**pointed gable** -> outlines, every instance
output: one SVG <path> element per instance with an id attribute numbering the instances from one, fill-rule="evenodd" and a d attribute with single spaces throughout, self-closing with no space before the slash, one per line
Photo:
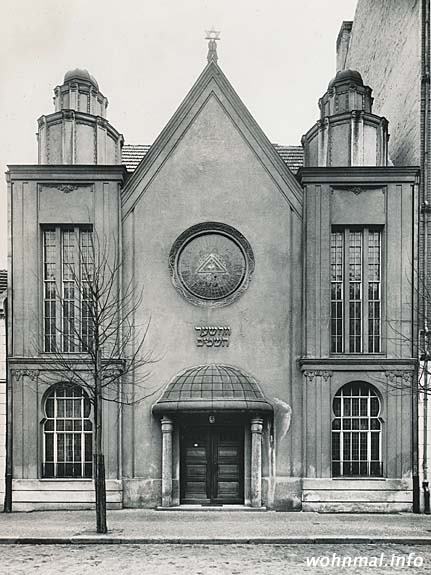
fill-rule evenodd
<path id="1" fill-rule="evenodd" d="M 271 143 L 260 128 L 235 91 L 220 68 L 214 61 L 210 61 L 186 97 L 127 182 L 122 194 L 123 217 L 129 213 L 160 169 L 204 110 L 212 112 L 217 105 L 222 114 L 218 114 L 218 121 L 229 121 L 260 163 L 291 207 L 300 217 L 302 213 L 302 190 L 299 184 Z M 226 141 L 223 145 L 229 145 Z"/>

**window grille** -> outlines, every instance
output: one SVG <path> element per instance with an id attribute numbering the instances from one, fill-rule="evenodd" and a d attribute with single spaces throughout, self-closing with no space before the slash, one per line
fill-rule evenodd
<path id="1" fill-rule="evenodd" d="M 332 422 L 332 476 L 381 476 L 383 471 L 382 464 L 382 427 L 380 417 L 380 400 L 372 386 L 362 382 L 355 382 L 344 385 L 336 394 L 333 401 L 333 408 L 334 418 Z"/>
<path id="2" fill-rule="evenodd" d="M 91 406 L 89 398 L 83 389 L 76 385 L 62 384 L 54 387 L 45 402 L 45 417 L 43 425 L 44 440 L 43 445 L 43 478 L 92 478 L 92 423 L 90 418 Z"/>

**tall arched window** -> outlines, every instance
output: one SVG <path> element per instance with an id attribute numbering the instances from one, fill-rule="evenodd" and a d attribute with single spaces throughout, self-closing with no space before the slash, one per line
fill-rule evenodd
<path id="1" fill-rule="evenodd" d="M 53 387 L 45 401 L 45 418 L 43 424 L 43 477 L 70 478 L 92 478 L 92 423 L 90 419 L 91 405 L 88 396 L 79 385 L 60 384 Z"/>
<path id="2" fill-rule="evenodd" d="M 333 408 L 334 418 L 332 424 L 332 476 L 382 476 L 382 426 L 380 416 L 380 400 L 373 386 L 364 382 L 353 382 L 345 385 L 338 391 L 333 400 Z"/>

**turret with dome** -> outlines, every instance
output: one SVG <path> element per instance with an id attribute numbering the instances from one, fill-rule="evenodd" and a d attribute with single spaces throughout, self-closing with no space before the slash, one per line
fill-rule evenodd
<path id="1" fill-rule="evenodd" d="M 55 112 L 46 116 L 42 116 L 38 121 L 38 158 L 40 164 L 121 164 L 121 150 L 123 143 L 123 136 L 105 119 L 109 100 L 101 93 L 97 80 L 85 69 L 74 68 L 66 73 L 62 85 L 56 87 L 54 91 L 54 102 Z"/>
<path id="2" fill-rule="evenodd" d="M 304 165 L 321 167 L 336 166 L 388 166 L 388 123 L 386 119 L 372 113 L 372 88 L 364 85 L 360 72 L 353 70 L 345 69 L 337 72 L 336 76 L 330 81 L 327 92 L 319 99 L 320 119 L 303 137 L 302 142 L 304 149 Z"/>

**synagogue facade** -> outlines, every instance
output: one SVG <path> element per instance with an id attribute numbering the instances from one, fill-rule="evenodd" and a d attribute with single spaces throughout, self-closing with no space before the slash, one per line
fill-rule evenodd
<path id="1" fill-rule="evenodd" d="M 151 146 L 129 147 L 106 117 L 107 99 L 86 70 L 72 70 L 55 90 L 55 111 L 39 118 L 38 165 L 9 165 L 9 384 L 14 395 L 10 414 L 13 431 L 13 497 L 15 510 L 89 508 L 93 500 L 92 471 L 94 415 L 86 390 L 56 369 L 57 353 L 72 354 L 81 373 L 86 369 L 85 352 L 64 333 L 65 326 L 86 330 L 82 301 L 78 301 L 69 271 L 95 236 L 121 264 L 121 281 L 115 287 L 120 296 L 132 285 L 142 292 L 132 324 L 148 327 L 142 352 L 154 358 L 149 369 L 142 367 L 142 386 L 119 380 L 118 393 L 142 394 L 142 400 L 127 405 L 112 400 L 103 403 L 108 507 L 244 506 L 282 510 L 335 511 L 410 511 L 412 507 L 412 477 L 414 401 L 412 386 L 416 373 L 414 321 L 414 275 L 417 247 L 417 167 L 388 165 L 389 128 L 386 119 L 373 113 L 372 90 L 355 70 L 339 71 L 319 101 L 320 118 L 304 135 L 302 149 L 271 145 L 218 65 L 215 41 L 210 39 L 208 62 L 187 96 Z"/>

